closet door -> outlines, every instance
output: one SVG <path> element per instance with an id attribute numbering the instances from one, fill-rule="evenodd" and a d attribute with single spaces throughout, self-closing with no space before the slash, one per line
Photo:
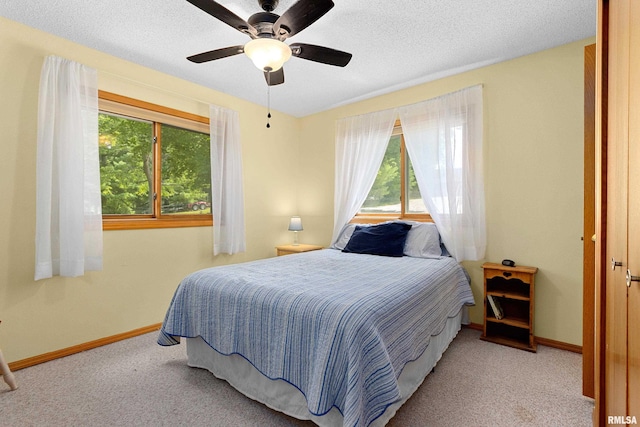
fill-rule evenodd
<path id="1" fill-rule="evenodd" d="M 628 126 L 629 104 L 628 94 L 629 60 L 629 0 L 609 1 L 608 122 L 607 174 L 606 180 L 607 193 L 607 220 L 606 245 L 607 261 L 611 261 L 611 268 L 607 269 L 605 297 L 606 302 L 605 367 L 605 413 L 609 415 L 627 415 L 627 298 L 626 271 L 628 267 L 627 241 L 628 197 L 629 148 L 628 141 Z"/>
<path id="2" fill-rule="evenodd" d="M 640 20 L 640 0 L 617 0 L 609 2 L 608 114 L 607 191 L 607 256 L 612 262 L 612 269 L 607 273 L 606 288 L 605 381 L 606 388 L 605 415 L 640 417 L 640 29 L 637 24 Z"/>
<path id="3" fill-rule="evenodd" d="M 629 60 L 629 177 L 629 234 L 628 239 L 629 255 L 629 270 L 632 275 L 640 276 L 640 25 L 640 1 L 634 0 L 630 3 L 629 18 L 629 37 L 630 41 Z M 640 282 L 632 281 L 628 289 L 628 411 L 626 415 L 634 415 L 640 419 Z"/>
<path id="4" fill-rule="evenodd" d="M 584 53 L 584 190 L 583 257 L 583 341 L 582 345 L 583 389 L 583 395 L 593 398 L 595 397 L 594 383 L 595 365 L 595 267 L 596 263 L 595 242 L 591 236 L 595 236 L 596 183 L 595 178 L 596 155 L 595 132 L 596 108 L 595 102 L 596 64 L 596 44 L 585 46 Z"/>

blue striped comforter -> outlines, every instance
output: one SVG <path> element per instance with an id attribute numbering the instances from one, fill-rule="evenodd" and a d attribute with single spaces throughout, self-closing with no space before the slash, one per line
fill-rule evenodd
<path id="1" fill-rule="evenodd" d="M 310 413 L 321 415 L 336 407 L 344 415 L 344 426 L 366 426 L 382 414 L 389 405 L 400 399 L 397 379 L 406 363 L 418 358 L 429 344 L 430 337 L 441 333 L 447 318 L 457 315 L 463 305 L 473 305 L 474 301 L 466 274 L 454 259 L 396 258 L 346 253 L 331 249 L 317 251 L 201 270 L 186 277 L 178 287 L 166 315 L 158 340 L 161 345 L 177 345 L 181 337 L 202 337 L 212 348 L 225 355 L 238 354 L 245 358 L 264 375 L 272 379 L 283 379 L 298 388 L 305 395 Z"/>

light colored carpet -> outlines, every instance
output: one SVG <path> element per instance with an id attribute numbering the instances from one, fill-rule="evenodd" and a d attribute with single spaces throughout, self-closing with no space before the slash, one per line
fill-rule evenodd
<path id="1" fill-rule="evenodd" d="M 243 396 L 225 382 L 217 379 L 207 371 L 187 367 L 186 362 L 186 346 L 160 347 L 155 343 L 156 334 L 152 333 L 15 372 L 19 389 L 12 392 L 4 383 L 0 383 L 0 426 L 235 426 L 311 426 L 315 424 L 296 420 L 276 412 Z M 435 370 L 389 423 L 390 427 L 460 426 L 591 426 L 592 400 L 581 396 L 581 355 L 541 346 L 535 354 L 481 341 L 477 330 L 463 329 L 438 364 Z"/>

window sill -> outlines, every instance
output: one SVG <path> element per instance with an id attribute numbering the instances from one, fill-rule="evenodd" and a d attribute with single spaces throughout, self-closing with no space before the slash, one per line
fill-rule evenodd
<path id="1" fill-rule="evenodd" d="M 398 213 L 396 214 L 358 214 L 350 221 L 351 223 L 372 224 L 382 223 L 383 222 L 397 220 L 402 220 L 424 222 L 434 222 L 429 214 L 408 214 L 402 215 Z"/>
<path id="2" fill-rule="evenodd" d="M 182 217 L 158 218 L 134 218 L 130 217 L 122 218 L 107 218 L 103 217 L 103 230 L 124 230 L 143 229 L 166 228 L 198 227 L 213 226 L 213 220 L 211 215 L 202 215 L 202 218 L 186 218 Z"/>

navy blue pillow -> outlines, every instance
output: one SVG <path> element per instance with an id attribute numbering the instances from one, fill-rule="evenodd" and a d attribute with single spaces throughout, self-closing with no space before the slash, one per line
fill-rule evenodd
<path id="1" fill-rule="evenodd" d="M 356 227 L 349 241 L 342 252 L 368 254 L 395 257 L 402 257 L 408 232 L 413 225 L 397 222 L 368 226 L 356 226 Z"/>

